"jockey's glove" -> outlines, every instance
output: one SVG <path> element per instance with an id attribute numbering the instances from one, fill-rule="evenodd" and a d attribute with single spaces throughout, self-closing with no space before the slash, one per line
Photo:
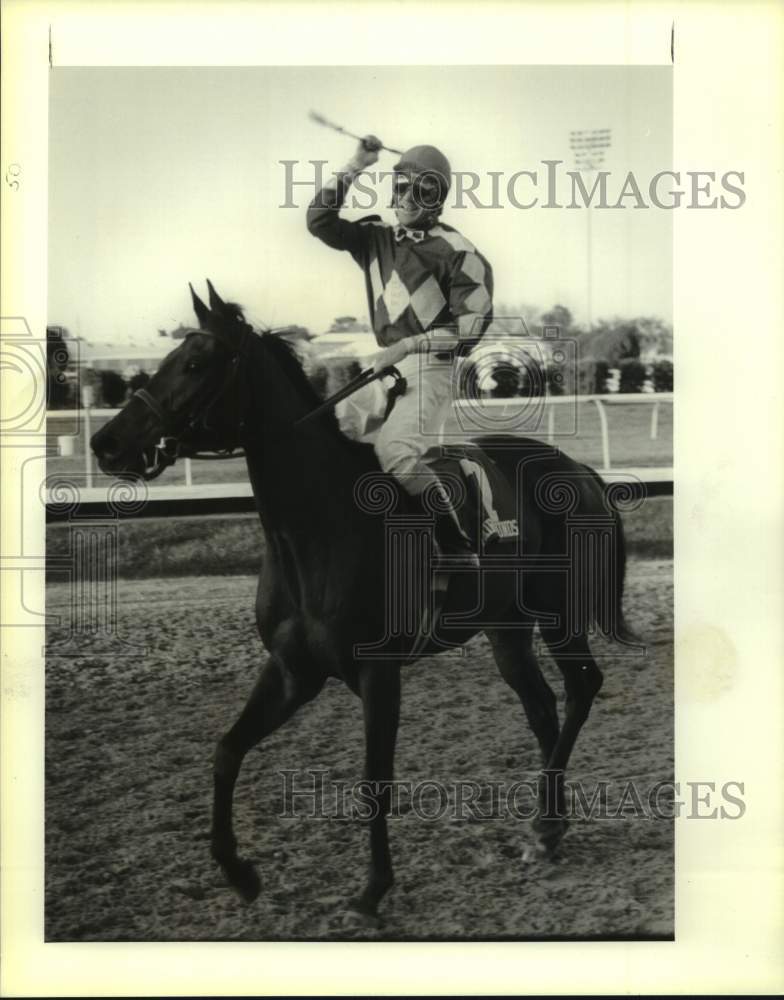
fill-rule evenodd
<path id="1" fill-rule="evenodd" d="M 432 348 L 443 350 L 450 345 L 444 343 L 444 331 L 438 331 L 439 339 L 435 340 L 428 333 L 424 333 L 404 338 L 385 348 L 377 357 L 373 366 L 373 371 L 377 374 L 389 367 L 396 365 L 411 353 L 428 353 Z M 451 337 L 449 341 L 454 342 L 457 338 Z"/>
<path id="2" fill-rule="evenodd" d="M 377 374 L 385 369 L 397 364 L 410 354 L 419 351 L 421 347 L 427 347 L 420 342 L 427 340 L 426 333 L 401 339 L 390 345 L 380 352 L 373 365 L 373 370 Z"/>
<path id="3" fill-rule="evenodd" d="M 379 157 L 379 151 L 382 147 L 381 140 L 373 135 L 368 135 L 361 139 L 353 156 L 346 166 L 345 172 L 352 174 L 357 174 L 378 161 Z"/>

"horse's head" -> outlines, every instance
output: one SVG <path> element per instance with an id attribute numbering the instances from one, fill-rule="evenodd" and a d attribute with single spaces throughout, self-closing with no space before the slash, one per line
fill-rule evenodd
<path id="1" fill-rule="evenodd" d="M 242 427 L 244 380 L 240 377 L 253 332 L 238 306 L 223 302 L 208 280 L 210 308 L 206 306 L 190 287 L 199 326 L 188 333 L 181 344 L 167 356 L 146 386 L 134 393 L 121 411 L 91 438 L 91 447 L 104 473 L 132 473 L 153 479 L 178 458 L 202 451 L 230 451 L 238 445 Z"/>

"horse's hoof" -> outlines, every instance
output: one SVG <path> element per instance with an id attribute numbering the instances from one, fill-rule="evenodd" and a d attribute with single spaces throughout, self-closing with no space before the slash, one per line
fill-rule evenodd
<path id="1" fill-rule="evenodd" d="M 244 902 L 251 903 L 259 896 L 261 889 L 261 881 L 255 867 L 250 861 L 238 859 L 229 863 L 223 863 L 221 866 L 230 884 L 237 892 Z"/>
<path id="2" fill-rule="evenodd" d="M 358 900 L 349 904 L 349 907 L 343 915 L 343 920 L 344 926 L 362 929 L 373 930 L 378 930 L 381 926 L 381 920 L 377 914 L 369 912 Z"/>
<path id="3" fill-rule="evenodd" d="M 248 861 L 241 861 L 239 875 L 234 883 L 237 890 L 243 900 L 247 903 L 252 903 L 259 896 L 261 889 L 261 880 L 253 864 Z"/>
<path id="4" fill-rule="evenodd" d="M 557 820 L 536 820 L 533 825 L 534 831 L 537 835 L 536 840 L 524 848 L 522 859 L 524 863 L 529 864 L 544 861 L 554 861 L 558 859 L 560 844 L 568 829 L 568 823 L 565 819 Z"/>
<path id="5" fill-rule="evenodd" d="M 558 852 L 558 844 L 539 840 L 537 840 L 531 844 L 526 845 L 523 850 L 522 857 L 523 864 L 532 865 L 544 862 L 551 862 L 556 860 Z"/>

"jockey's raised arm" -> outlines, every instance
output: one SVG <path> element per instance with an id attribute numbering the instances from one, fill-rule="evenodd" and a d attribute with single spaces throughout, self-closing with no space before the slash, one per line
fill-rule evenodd
<path id="1" fill-rule="evenodd" d="M 439 220 L 453 179 L 449 162 L 441 151 L 427 144 L 410 148 L 394 166 L 392 203 L 398 224 L 390 227 L 378 215 L 350 222 L 339 215 L 354 178 L 377 161 L 381 142 L 374 136 L 366 136 L 359 144 L 352 159 L 316 194 L 307 211 L 308 230 L 331 248 L 349 252 L 364 273 L 369 315 L 380 351 L 373 366 L 377 372 L 396 365 L 408 381 L 408 392 L 398 400 L 374 443 L 382 468 L 394 474 L 410 494 L 417 495 L 429 488 L 441 493 L 445 512 L 437 517 L 436 534 L 441 550 L 453 556 L 466 550 L 466 540 L 436 475 L 422 459 L 448 413 L 452 402 L 454 349 L 460 344 L 463 351 L 478 341 L 492 321 L 493 276 L 490 264 L 463 235 Z"/>
<path id="2" fill-rule="evenodd" d="M 348 191 L 356 176 L 378 160 L 378 151 L 381 147 L 380 140 L 373 136 L 367 136 L 359 145 L 352 159 L 319 190 L 307 210 L 307 229 L 331 248 L 350 252 L 360 265 L 368 243 L 365 229 L 367 222 L 351 222 L 340 217 L 338 212 L 344 203 Z"/>

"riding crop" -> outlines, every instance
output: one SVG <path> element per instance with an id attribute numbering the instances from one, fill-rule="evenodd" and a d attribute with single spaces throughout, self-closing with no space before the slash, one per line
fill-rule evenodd
<path id="1" fill-rule="evenodd" d="M 363 137 L 351 132 L 339 125 L 330 121 L 316 111 L 309 111 L 309 118 L 316 123 L 340 133 L 363 142 Z M 402 151 L 398 149 L 381 144 L 380 148 L 398 155 L 402 155 Z"/>

